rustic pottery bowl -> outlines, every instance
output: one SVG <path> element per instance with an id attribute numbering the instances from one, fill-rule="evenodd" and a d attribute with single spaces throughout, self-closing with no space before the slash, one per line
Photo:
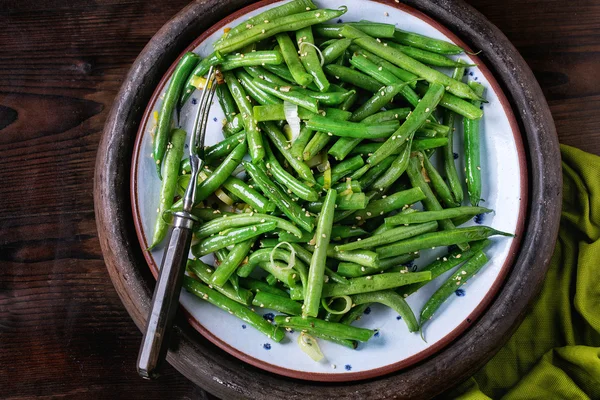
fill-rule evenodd
<path id="1" fill-rule="evenodd" d="M 331 349 L 325 354 L 340 367 L 335 371 L 313 363 L 286 363 L 286 359 L 299 359 L 294 345 L 272 347 L 262 343 L 260 337 L 233 332 L 240 324 L 187 295 L 182 300 L 185 311 L 177 325 L 178 343 L 169 356 L 169 361 L 193 381 L 224 398 L 239 397 L 259 398 L 292 396 L 301 394 L 324 398 L 343 397 L 359 394 L 377 398 L 431 396 L 459 382 L 487 360 L 516 327 L 543 278 L 556 236 L 560 206 L 560 166 L 557 142 L 551 117 L 537 83 L 519 55 L 501 33 L 469 7 L 459 2 L 442 7 L 421 2 L 413 8 L 390 1 L 348 0 L 349 14 L 360 7 L 369 11 L 347 16 L 352 21 L 358 16 L 382 22 L 384 13 L 410 30 L 451 40 L 467 48 L 484 50 L 478 58 L 470 58 L 482 66 L 469 73 L 487 83 L 491 100 L 486 109 L 485 134 L 489 137 L 484 154 L 498 189 L 488 192 L 489 206 L 498 212 L 487 225 L 517 233 L 517 238 L 504 243 L 496 242 L 491 250 L 497 263 L 491 266 L 468 288 L 470 300 L 455 301 L 444 310 L 445 320 L 432 327 L 432 339 L 428 345 L 397 333 L 405 328 L 381 330 L 385 339 L 354 353 Z M 192 4 L 182 11 L 155 36 L 136 61 L 116 101 L 106 126 L 99 154 L 96 175 L 96 210 L 101 241 L 113 283 L 138 326 L 143 326 L 154 284 L 147 263 L 156 276 L 160 252 L 142 254 L 153 218 L 144 195 L 157 190 L 147 171 L 153 165 L 144 156 L 147 145 L 146 122 L 172 69 L 167 70 L 184 48 L 202 52 L 223 27 L 274 2 L 259 2 L 234 13 L 244 2 L 234 1 L 224 4 L 209 2 Z M 191 329 L 186 319 L 209 340 L 227 352 L 257 367 L 290 377 L 328 382 L 318 385 L 274 375 L 238 361 L 210 343 Z M 376 310 L 362 322 L 384 326 L 395 317 Z M 208 133 L 208 145 L 221 137 Z M 321 1 L 319 5 L 335 8 L 337 4 Z M 355 381 L 343 386 L 335 381 Z M 127 194 L 131 183 L 131 201 Z M 511 178 L 517 188 L 511 188 Z"/>

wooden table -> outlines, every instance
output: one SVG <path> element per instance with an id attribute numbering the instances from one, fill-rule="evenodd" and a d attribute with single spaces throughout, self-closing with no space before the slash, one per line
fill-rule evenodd
<path id="1" fill-rule="evenodd" d="M 92 198 L 93 174 L 96 149 L 105 119 L 123 79 L 135 57 L 155 32 L 189 0 L 128 0 L 44 0 L 32 1 L 0 0 L 0 365 L 0 398 L 21 399 L 30 397 L 159 399 L 206 398 L 206 394 L 168 366 L 160 381 L 146 383 L 137 376 L 134 366 L 141 335 L 129 317 L 116 294 L 106 271 L 97 238 Z M 469 0 L 472 4 L 498 26 L 519 49 L 539 80 L 552 110 L 561 142 L 596 154 L 600 154 L 600 24 L 600 5 L 599 1 L 489 0 Z"/>

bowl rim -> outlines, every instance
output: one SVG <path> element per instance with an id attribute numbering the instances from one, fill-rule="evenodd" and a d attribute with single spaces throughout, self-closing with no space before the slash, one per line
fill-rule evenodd
<path id="1" fill-rule="evenodd" d="M 451 342 L 455 340 L 475 321 L 484 313 L 502 285 L 512 265 L 519 248 L 527 214 L 528 182 L 528 174 L 524 146 L 516 119 L 508 100 L 492 73 L 469 46 L 447 28 L 429 16 L 407 5 L 376 0 L 366 0 L 382 3 L 407 13 L 425 22 L 448 37 L 468 53 L 482 74 L 486 78 L 498 97 L 501 106 L 506 114 L 516 146 L 520 173 L 520 193 L 519 216 L 516 224 L 515 235 L 506 258 L 498 274 L 484 297 L 468 316 L 442 338 L 431 346 L 402 360 L 364 371 L 342 373 L 308 372 L 285 368 L 254 357 L 222 340 L 210 331 L 186 309 L 182 307 L 188 323 L 214 344 L 235 357 L 256 367 L 288 377 L 312 381 L 334 382 L 347 382 L 373 378 L 384 375 L 406 368 L 427 358 L 432 357 Z M 143 137 L 148 134 L 147 129 L 154 105 L 174 71 L 181 56 L 187 52 L 193 50 L 214 33 L 220 30 L 234 20 L 261 7 L 283 0 L 263 0 L 249 5 L 228 15 L 213 25 L 188 45 L 172 63 L 157 85 L 147 105 L 136 134 L 130 176 L 130 198 L 137 237 L 142 249 L 149 247 L 144 230 L 139 206 L 137 173 L 140 160 Z M 159 272 L 157 261 L 149 251 L 143 251 L 144 256 L 153 276 L 157 279 Z"/>
<path id="2" fill-rule="evenodd" d="M 455 341 L 440 352 L 435 358 L 380 378 L 348 384 L 320 384 L 281 377 L 243 364 L 210 344 L 178 317 L 177 324 L 178 347 L 169 353 L 168 360 L 187 377 L 215 394 L 228 398 L 267 398 L 310 394 L 316 398 L 349 397 L 358 390 L 374 398 L 403 397 L 430 397 L 467 378 L 495 353 L 516 328 L 541 287 L 557 235 L 560 215 L 562 180 L 558 142 L 552 118 L 540 88 L 527 65 L 503 34 L 480 14 L 460 0 L 450 0 L 440 3 L 429 0 L 406 0 L 407 4 L 439 21 L 474 47 L 484 50 L 483 57 L 506 94 L 514 105 L 527 150 L 530 194 L 528 221 L 521 248 L 514 265 L 502 288 L 485 314 Z M 153 282 L 136 242 L 128 196 L 129 180 L 128 162 L 132 154 L 132 138 L 135 134 L 144 108 L 156 85 L 177 55 L 201 31 L 211 26 L 229 12 L 252 2 L 248 0 L 207 0 L 190 4 L 163 27 L 143 50 L 133 65 L 112 107 L 103 133 L 97 158 L 94 188 L 95 209 L 100 241 L 111 279 L 126 308 L 138 326 L 143 328 L 149 307 Z"/>

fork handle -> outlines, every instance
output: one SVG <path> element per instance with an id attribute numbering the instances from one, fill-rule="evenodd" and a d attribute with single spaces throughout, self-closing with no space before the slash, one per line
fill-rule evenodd
<path id="1" fill-rule="evenodd" d="M 169 340 L 175 315 L 178 307 L 181 288 L 192 237 L 192 230 L 195 217 L 190 213 L 183 211 L 175 213 L 173 222 L 174 226 L 170 233 L 167 247 L 164 252 L 160 271 L 153 295 L 151 308 L 139 353 L 137 363 L 137 369 L 140 376 L 147 379 L 153 379 L 159 377 L 159 370 L 165 358 L 169 345 Z"/>

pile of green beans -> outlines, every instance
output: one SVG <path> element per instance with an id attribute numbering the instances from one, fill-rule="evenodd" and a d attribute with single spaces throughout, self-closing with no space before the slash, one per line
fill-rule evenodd
<path id="1" fill-rule="evenodd" d="M 397 29 L 394 25 L 366 21 L 334 23 L 346 10 L 343 6 L 337 10 L 319 9 L 309 0 L 294 0 L 266 11 L 227 31 L 214 45 L 214 52 L 205 58 L 187 52 L 178 63 L 163 96 L 156 122 L 152 152 L 162 184 L 151 250 L 162 246 L 172 213 L 182 209 L 181 193 L 190 180 L 190 164 L 185 155 L 186 132 L 179 128 L 179 110 L 204 84 L 206 71 L 214 65 L 223 73 L 215 95 L 225 115 L 222 141 L 202 150 L 204 165 L 197 184 L 194 214 L 198 219 L 184 286 L 188 291 L 238 317 L 278 343 L 288 330 L 294 329 L 354 349 L 359 341 L 369 341 L 375 330 L 350 326 L 370 303 L 380 303 L 395 310 L 405 322 L 409 332 L 419 331 L 450 295 L 487 262 L 486 250 L 492 242 L 490 236 L 512 236 L 487 226 L 456 227 L 493 210 L 480 206 L 487 191 L 480 154 L 483 85 L 462 81 L 469 64 L 453 56 L 463 52 L 454 44 Z M 451 269 L 456 269 L 419 312 L 414 312 L 405 299 Z M 429 248 L 457 245 L 434 262 L 409 271 L 408 265 Z M 463 127 L 465 175 L 457 168 L 453 141 L 455 126 Z M 279 313 L 270 324 L 253 307 L 267 308 Z M 215 253 L 215 266 L 205 264 L 198 258 Z M 439 148 L 444 160 L 439 169 L 434 154 Z M 456 67 L 451 77 L 437 67 Z M 462 195 L 465 180 L 467 196 Z"/>

